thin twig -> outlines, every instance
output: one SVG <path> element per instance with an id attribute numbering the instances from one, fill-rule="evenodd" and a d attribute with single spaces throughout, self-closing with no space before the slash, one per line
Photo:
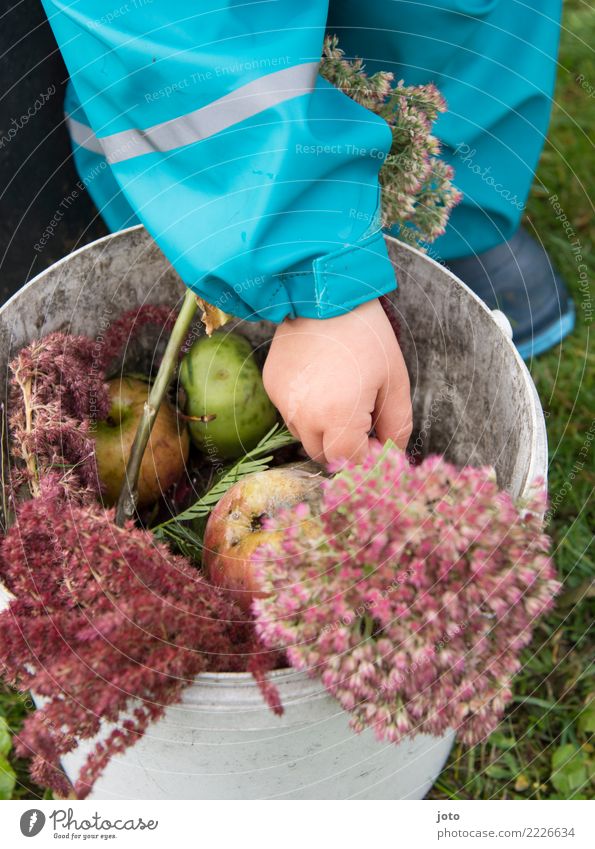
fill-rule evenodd
<path id="1" fill-rule="evenodd" d="M 31 434 L 33 430 L 33 410 L 32 406 L 33 384 L 32 379 L 29 378 L 23 382 L 20 378 L 19 374 L 15 374 L 16 382 L 20 389 L 22 394 L 25 413 L 25 430 L 27 434 Z M 28 485 L 33 497 L 40 495 L 37 464 L 35 455 L 31 452 L 28 446 L 24 443 L 21 448 L 29 475 Z"/>
<path id="2" fill-rule="evenodd" d="M 6 432 L 6 419 L 4 402 L 0 402 L 0 464 L 1 516 L 1 529 L 3 533 L 6 533 L 11 522 L 11 517 L 9 511 L 7 495 L 7 466 L 8 462 Z"/>
<path id="3" fill-rule="evenodd" d="M 173 328 L 154 382 L 151 388 L 148 400 L 144 406 L 143 414 L 139 423 L 128 461 L 125 478 L 116 508 L 116 525 L 122 527 L 125 521 L 133 516 L 136 508 L 138 481 L 142 461 L 158 411 L 172 379 L 176 366 L 179 352 L 185 340 L 197 308 L 196 296 L 189 288 L 186 292 L 182 306 Z"/>

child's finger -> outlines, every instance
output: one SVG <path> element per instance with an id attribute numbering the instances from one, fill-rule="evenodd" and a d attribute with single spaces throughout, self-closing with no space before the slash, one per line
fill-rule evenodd
<path id="1" fill-rule="evenodd" d="M 375 430 L 378 440 L 384 444 L 389 438 L 403 451 L 406 447 L 412 432 L 412 413 L 409 382 L 405 381 L 393 381 L 384 386 L 378 395 L 374 419 Z"/>
<path id="2" fill-rule="evenodd" d="M 307 453 L 312 460 L 323 463 L 325 462 L 325 456 L 323 446 L 322 434 L 313 430 L 307 430 L 302 428 L 298 435 L 298 437 Z"/>
<path id="3" fill-rule="evenodd" d="M 300 439 L 298 430 L 294 425 L 289 422 L 285 417 L 283 421 L 285 426 L 289 431 L 293 437 L 299 440 Z"/>
<path id="4" fill-rule="evenodd" d="M 358 463 L 363 461 L 367 455 L 369 442 L 368 430 L 351 428 L 331 427 L 324 432 L 322 441 L 326 462 L 337 460 L 349 460 Z"/>

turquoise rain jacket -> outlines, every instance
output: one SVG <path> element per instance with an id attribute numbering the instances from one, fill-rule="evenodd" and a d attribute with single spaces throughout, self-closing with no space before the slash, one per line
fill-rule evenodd
<path id="1" fill-rule="evenodd" d="M 435 247 L 444 259 L 491 247 L 509 237 L 518 225 L 547 125 L 557 46 L 559 0 L 436 0 L 432 3 L 379 0 L 364 3 L 336 0 L 329 9 L 326 0 L 264 0 L 250 3 L 219 0 L 125 0 L 117 7 L 100 0 L 44 0 L 45 9 L 72 78 L 65 107 L 77 168 L 112 231 L 142 221 L 187 285 L 213 304 L 244 319 L 280 321 L 287 316 L 332 317 L 393 289 L 396 284 L 379 225 L 380 198 L 378 172 L 391 144 L 391 132 L 383 120 L 353 102 L 319 76 L 318 67 L 327 21 L 348 52 L 365 56 L 371 71 L 381 66 L 410 82 L 435 81 L 447 96 L 451 110 L 438 127 L 466 198 Z M 496 189 L 481 172 L 484 167 L 494 174 Z"/>

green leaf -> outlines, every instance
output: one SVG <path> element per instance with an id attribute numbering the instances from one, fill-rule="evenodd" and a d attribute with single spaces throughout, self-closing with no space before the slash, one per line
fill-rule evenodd
<path id="1" fill-rule="evenodd" d="M 511 749 L 515 747 L 517 743 L 514 737 L 505 735 L 504 733 L 498 731 L 491 734 L 489 738 L 489 743 L 494 746 L 501 749 Z"/>
<path id="2" fill-rule="evenodd" d="M 558 747 L 553 753 L 551 765 L 552 769 L 550 780 L 555 789 L 565 798 L 576 798 L 576 794 L 586 787 L 589 781 L 589 772 L 588 759 L 585 752 L 573 744 L 569 743 Z"/>
<path id="3" fill-rule="evenodd" d="M 0 716 L 0 756 L 7 756 L 12 747 L 12 740 L 10 730 L 6 719 L 2 716 Z"/>
<path id="4" fill-rule="evenodd" d="M 590 703 L 585 706 L 578 717 L 577 726 L 579 731 L 586 735 L 595 733 L 595 698 Z"/>
<path id="5" fill-rule="evenodd" d="M 186 510 L 151 529 L 161 538 L 163 533 L 169 534 L 172 525 L 207 517 L 215 506 L 231 486 L 246 475 L 268 469 L 274 451 L 297 442 L 296 438 L 285 428 L 280 428 L 279 424 L 275 424 L 273 428 L 261 439 L 257 446 L 245 455 L 226 471 L 221 476 L 211 489 Z M 172 532 L 177 536 L 177 529 Z"/>
<path id="6" fill-rule="evenodd" d="M 156 538 L 160 541 L 171 545 L 175 545 L 182 555 L 196 561 L 200 561 L 202 556 L 202 538 L 189 527 L 181 523 L 171 522 L 155 528 L 153 532 Z"/>
<path id="7" fill-rule="evenodd" d="M 16 783 L 16 775 L 11 765 L 2 754 L 0 756 L 0 800 L 10 800 Z"/>
<path id="8" fill-rule="evenodd" d="M 500 763 L 494 763 L 485 768 L 485 772 L 489 777 L 500 780 L 504 779 L 508 780 L 512 779 L 511 771 Z"/>

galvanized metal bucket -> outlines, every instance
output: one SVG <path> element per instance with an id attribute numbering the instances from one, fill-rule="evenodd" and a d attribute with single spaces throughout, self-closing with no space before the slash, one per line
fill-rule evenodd
<path id="1" fill-rule="evenodd" d="M 274 673 L 286 712 L 276 718 L 265 705 L 250 675 L 244 674 L 207 674 L 198 676 L 179 705 L 171 707 L 135 746 L 112 760 L 90 796 L 94 799 L 263 799 L 418 799 L 423 798 L 440 772 L 454 740 L 454 731 L 437 738 L 421 734 L 396 746 L 377 742 L 369 731 L 357 736 L 349 729 L 347 717 L 318 683 L 290 669 Z M 401 342 L 411 376 L 414 412 L 413 451 L 441 453 L 457 464 L 493 464 L 501 486 L 515 496 L 522 495 L 535 478 L 547 476 L 547 451 L 544 419 L 531 377 L 511 342 L 510 328 L 502 315 L 493 315 L 467 287 L 440 265 L 413 249 L 388 237 L 389 250 L 400 285 L 392 300 L 401 330 Z M 178 303 L 185 287 L 142 226 L 94 242 L 60 261 L 31 281 L 0 310 L 0 360 L 6 380 L 8 362 L 23 345 L 52 331 L 83 333 L 100 342 L 106 328 L 122 311 L 146 303 Z M 241 329 L 257 346 L 267 342 L 275 328 L 264 321 L 258 324 L 243 323 Z M 62 762 L 73 780 L 93 743 L 84 742 Z"/>

